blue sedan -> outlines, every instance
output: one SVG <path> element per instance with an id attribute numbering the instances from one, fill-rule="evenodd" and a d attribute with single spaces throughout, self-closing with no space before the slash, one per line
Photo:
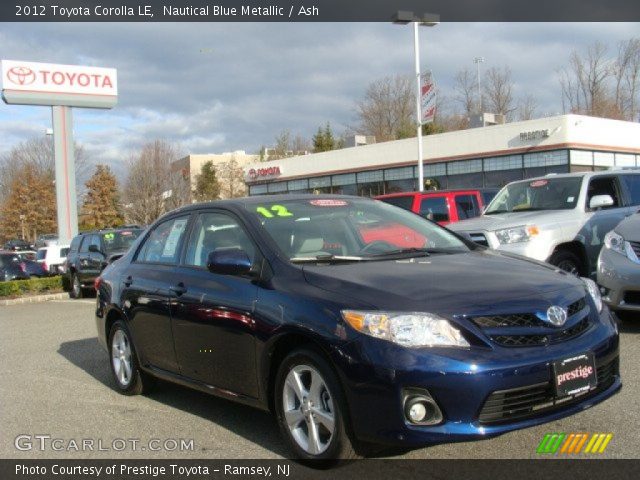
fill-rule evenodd
<path id="1" fill-rule="evenodd" d="M 484 248 L 410 212 L 374 200 L 346 196 L 290 195 L 247 198 L 186 206 L 158 219 L 121 259 L 108 266 L 96 281 L 97 297 L 96 323 L 100 342 L 107 351 L 116 389 L 127 396 L 147 392 L 159 378 L 273 412 L 293 456 L 302 459 L 353 458 L 373 445 L 392 445 L 412 448 L 436 443 L 481 439 L 568 416 L 605 400 L 621 388 L 618 353 L 618 330 L 593 281 L 575 277 L 546 264 Z"/>

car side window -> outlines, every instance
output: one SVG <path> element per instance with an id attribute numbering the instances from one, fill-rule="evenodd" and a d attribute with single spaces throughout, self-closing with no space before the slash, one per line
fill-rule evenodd
<path id="1" fill-rule="evenodd" d="M 420 210 L 420 215 L 435 222 L 444 222 L 449 221 L 449 214 L 447 206 L 447 202 L 445 197 L 429 197 L 421 199 Z"/>
<path id="2" fill-rule="evenodd" d="M 467 219 L 475 217 L 479 215 L 479 207 L 476 195 L 455 195 L 455 202 L 456 208 L 458 215 L 459 220 Z"/>
<path id="3" fill-rule="evenodd" d="M 630 198 L 630 202 L 632 206 L 640 206 L 640 175 L 633 175 L 629 174 L 627 175 L 622 175 L 622 178 L 627 188 Z"/>
<path id="4" fill-rule="evenodd" d="M 199 214 L 191 233 L 187 246 L 187 251 L 184 264 L 200 267 L 206 267 L 207 260 L 209 253 L 217 249 L 233 247 L 240 248 L 245 251 L 252 262 L 255 258 L 256 250 L 252 241 L 237 220 L 228 214 L 212 212 Z"/>
<path id="5" fill-rule="evenodd" d="M 89 246 L 94 245 L 100 250 L 101 248 L 100 237 L 97 235 L 92 235 L 89 242 Z"/>
<path id="6" fill-rule="evenodd" d="M 79 246 L 82 239 L 82 237 L 80 236 L 76 236 L 72 241 L 70 245 L 70 251 L 78 251 Z"/>
<path id="7" fill-rule="evenodd" d="M 588 208 L 593 197 L 599 195 L 609 195 L 613 200 L 613 205 L 606 208 L 617 208 L 622 206 L 620 198 L 620 191 L 619 186 L 615 177 L 595 177 L 590 180 L 587 195 L 587 208 Z"/>
<path id="8" fill-rule="evenodd" d="M 158 225 L 149 235 L 137 256 L 136 261 L 148 263 L 155 263 L 174 264 L 178 262 L 182 240 L 187 226 L 188 217 L 184 216 L 168 220 Z"/>

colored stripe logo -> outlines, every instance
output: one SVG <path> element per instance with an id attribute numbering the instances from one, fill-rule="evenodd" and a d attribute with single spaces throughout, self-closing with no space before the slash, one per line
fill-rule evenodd
<path id="1" fill-rule="evenodd" d="M 603 454 L 614 435 L 611 433 L 568 433 L 549 433 L 544 436 L 537 449 L 536 453 L 549 455 L 554 454 Z"/>

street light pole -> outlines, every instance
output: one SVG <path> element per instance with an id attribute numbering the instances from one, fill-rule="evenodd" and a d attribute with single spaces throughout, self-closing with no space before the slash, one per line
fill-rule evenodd
<path id="1" fill-rule="evenodd" d="M 416 84 L 416 127 L 418 150 L 418 189 L 421 193 L 424 189 L 423 147 L 422 134 L 422 119 L 421 96 L 421 81 L 420 62 L 419 39 L 419 26 L 434 26 L 438 24 L 440 20 L 439 15 L 426 13 L 419 17 L 412 12 L 404 11 L 398 11 L 394 18 L 394 23 L 404 25 L 413 23 L 414 29 L 414 56 Z"/>
<path id="2" fill-rule="evenodd" d="M 482 103 L 481 86 L 480 67 L 480 63 L 482 63 L 485 61 L 484 57 L 475 57 L 474 60 L 475 65 L 476 63 L 477 69 L 477 76 L 478 98 L 478 112 L 481 116 L 482 112 Z"/>

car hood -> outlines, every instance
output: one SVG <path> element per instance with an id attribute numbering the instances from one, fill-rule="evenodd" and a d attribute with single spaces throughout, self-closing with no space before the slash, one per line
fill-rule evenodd
<path id="1" fill-rule="evenodd" d="M 615 231 L 623 237 L 627 241 L 640 242 L 640 212 L 631 216 L 624 220 L 616 227 L 615 226 Z"/>
<path id="2" fill-rule="evenodd" d="M 367 261 L 358 263 L 327 265 L 305 265 L 303 269 L 306 281 L 314 286 L 342 295 L 346 295 L 379 309 L 407 311 L 427 311 L 443 315 L 482 314 L 492 312 L 529 311 L 533 308 L 546 308 L 551 304 L 565 304 L 569 301 L 573 302 L 585 294 L 584 285 L 579 279 L 534 261 L 489 250 L 448 255 L 436 254 L 426 257 L 391 261 Z"/>
<path id="3" fill-rule="evenodd" d="M 499 214 L 485 215 L 451 224 L 447 228 L 459 232 L 491 231 L 530 224 L 553 224 L 563 219 L 567 219 L 567 214 L 574 210 L 554 210 L 552 211 L 539 211 L 515 212 Z"/>

